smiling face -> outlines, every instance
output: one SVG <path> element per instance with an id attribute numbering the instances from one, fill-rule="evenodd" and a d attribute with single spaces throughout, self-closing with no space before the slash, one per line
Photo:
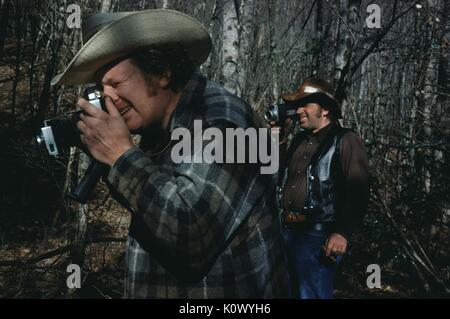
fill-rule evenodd
<path id="1" fill-rule="evenodd" d="M 136 65 L 131 59 L 127 59 L 116 64 L 100 74 L 99 81 L 103 86 L 103 93 L 111 98 L 115 106 L 121 114 L 128 128 L 133 132 L 145 128 L 153 126 L 163 128 L 167 127 L 171 115 L 175 108 L 181 94 L 166 88 L 169 81 L 168 75 L 156 76 L 146 74 L 140 69 Z"/>
<path id="2" fill-rule="evenodd" d="M 309 130 L 316 132 L 330 123 L 329 114 L 329 110 L 322 108 L 319 104 L 315 103 L 309 103 L 298 107 L 296 113 L 298 113 L 300 126 L 304 129 Z"/>

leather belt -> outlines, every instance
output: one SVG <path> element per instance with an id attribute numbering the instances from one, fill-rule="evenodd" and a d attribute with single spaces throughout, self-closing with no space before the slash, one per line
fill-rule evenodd
<path id="1" fill-rule="evenodd" d="M 324 223 L 320 222 L 314 222 L 308 219 L 308 215 L 300 212 L 290 211 L 283 211 L 282 218 L 284 226 L 291 229 L 314 229 L 318 231 L 326 230 L 330 229 L 331 224 L 327 222 Z"/>
<path id="2" fill-rule="evenodd" d="M 296 223 L 302 223 L 307 221 L 307 215 L 299 213 L 293 212 L 285 212 L 283 215 L 283 220 L 285 224 Z"/>

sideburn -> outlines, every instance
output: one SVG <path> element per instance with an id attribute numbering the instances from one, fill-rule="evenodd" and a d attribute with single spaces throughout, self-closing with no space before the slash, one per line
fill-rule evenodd
<path id="1" fill-rule="evenodd" d="M 170 75 L 166 74 L 156 76 L 148 74 L 146 74 L 145 77 L 146 82 L 147 86 L 147 93 L 149 97 L 152 97 L 157 95 L 157 87 L 159 86 L 159 82 L 161 77 L 170 77 Z M 165 90 L 170 89 L 169 84 L 170 86 L 170 81 L 169 79 L 169 83 L 166 87 L 162 88 Z"/>
<path id="2" fill-rule="evenodd" d="M 157 77 L 150 75 L 145 75 L 145 79 L 147 86 L 147 95 L 150 97 L 156 96 L 157 94 L 157 88 L 159 80 Z"/>
<path id="3" fill-rule="evenodd" d="M 323 110 L 320 106 L 317 110 L 317 112 L 313 115 L 318 119 L 320 119 L 322 116 L 322 112 Z"/>

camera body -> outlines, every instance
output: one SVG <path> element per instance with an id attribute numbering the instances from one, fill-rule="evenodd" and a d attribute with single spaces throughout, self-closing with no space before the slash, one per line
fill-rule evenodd
<path id="1" fill-rule="evenodd" d="M 38 144 L 42 145 L 44 144 L 49 154 L 55 157 L 59 157 L 60 153 L 59 148 L 74 146 L 82 146 L 80 134 L 75 124 L 80 120 L 80 116 L 83 111 L 78 109 L 78 111 L 70 112 L 52 119 L 45 120 L 40 132 L 36 137 Z M 76 187 L 67 194 L 68 197 L 80 203 L 85 204 L 89 199 L 99 179 L 108 172 L 109 166 L 94 159 L 93 158 L 85 174 L 81 179 Z M 83 97 L 97 108 L 105 110 L 105 106 L 101 91 L 97 86 L 87 87 L 84 92 Z"/>
<path id="2" fill-rule="evenodd" d="M 59 157 L 60 153 L 60 148 L 75 146 L 81 146 L 80 134 L 75 124 L 80 120 L 80 115 L 83 111 L 78 109 L 78 111 L 72 112 L 50 119 L 45 120 L 44 125 L 41 129 L 39 134 L 36 136 L 36 140 L 39 145 L 45 145 L 45 146 L 50 156 Z M 83 97 L 96 107 L 100 109 L 105 109 L 102 93 L 97 86 L 90 86 L 84 92 Z"/>
<path id="3" fill-rule="evenodd" d="M 265 120 L 269 123 L 271 122 L 275 122 L 277 126 L 284 126 L 286 119 L 290 118 L 295 119 L 297 116 L 296 111 L 298 107 L 298 103 L 288 102 L 283 104 L 275 105 L 270 106 L 264 116 Z"/>

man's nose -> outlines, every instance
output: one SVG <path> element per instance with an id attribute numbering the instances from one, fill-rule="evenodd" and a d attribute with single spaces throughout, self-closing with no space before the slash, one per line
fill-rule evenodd
<path id="1" fill-rule="evenodd" d="M 111 99 L 114 103 L 118 101 L 119 99 L 119 97 L 115 91 L 111 86 L 105 85 L 103 87 L 103 94 L 110 97 Z"/>
<path id="2" fill-rule="evenodd" d="M 296 113 L 296 114 L 301 115 L 299 114 L 304 113 L 304 107 L 301 106 L 297 108 Z"/>

